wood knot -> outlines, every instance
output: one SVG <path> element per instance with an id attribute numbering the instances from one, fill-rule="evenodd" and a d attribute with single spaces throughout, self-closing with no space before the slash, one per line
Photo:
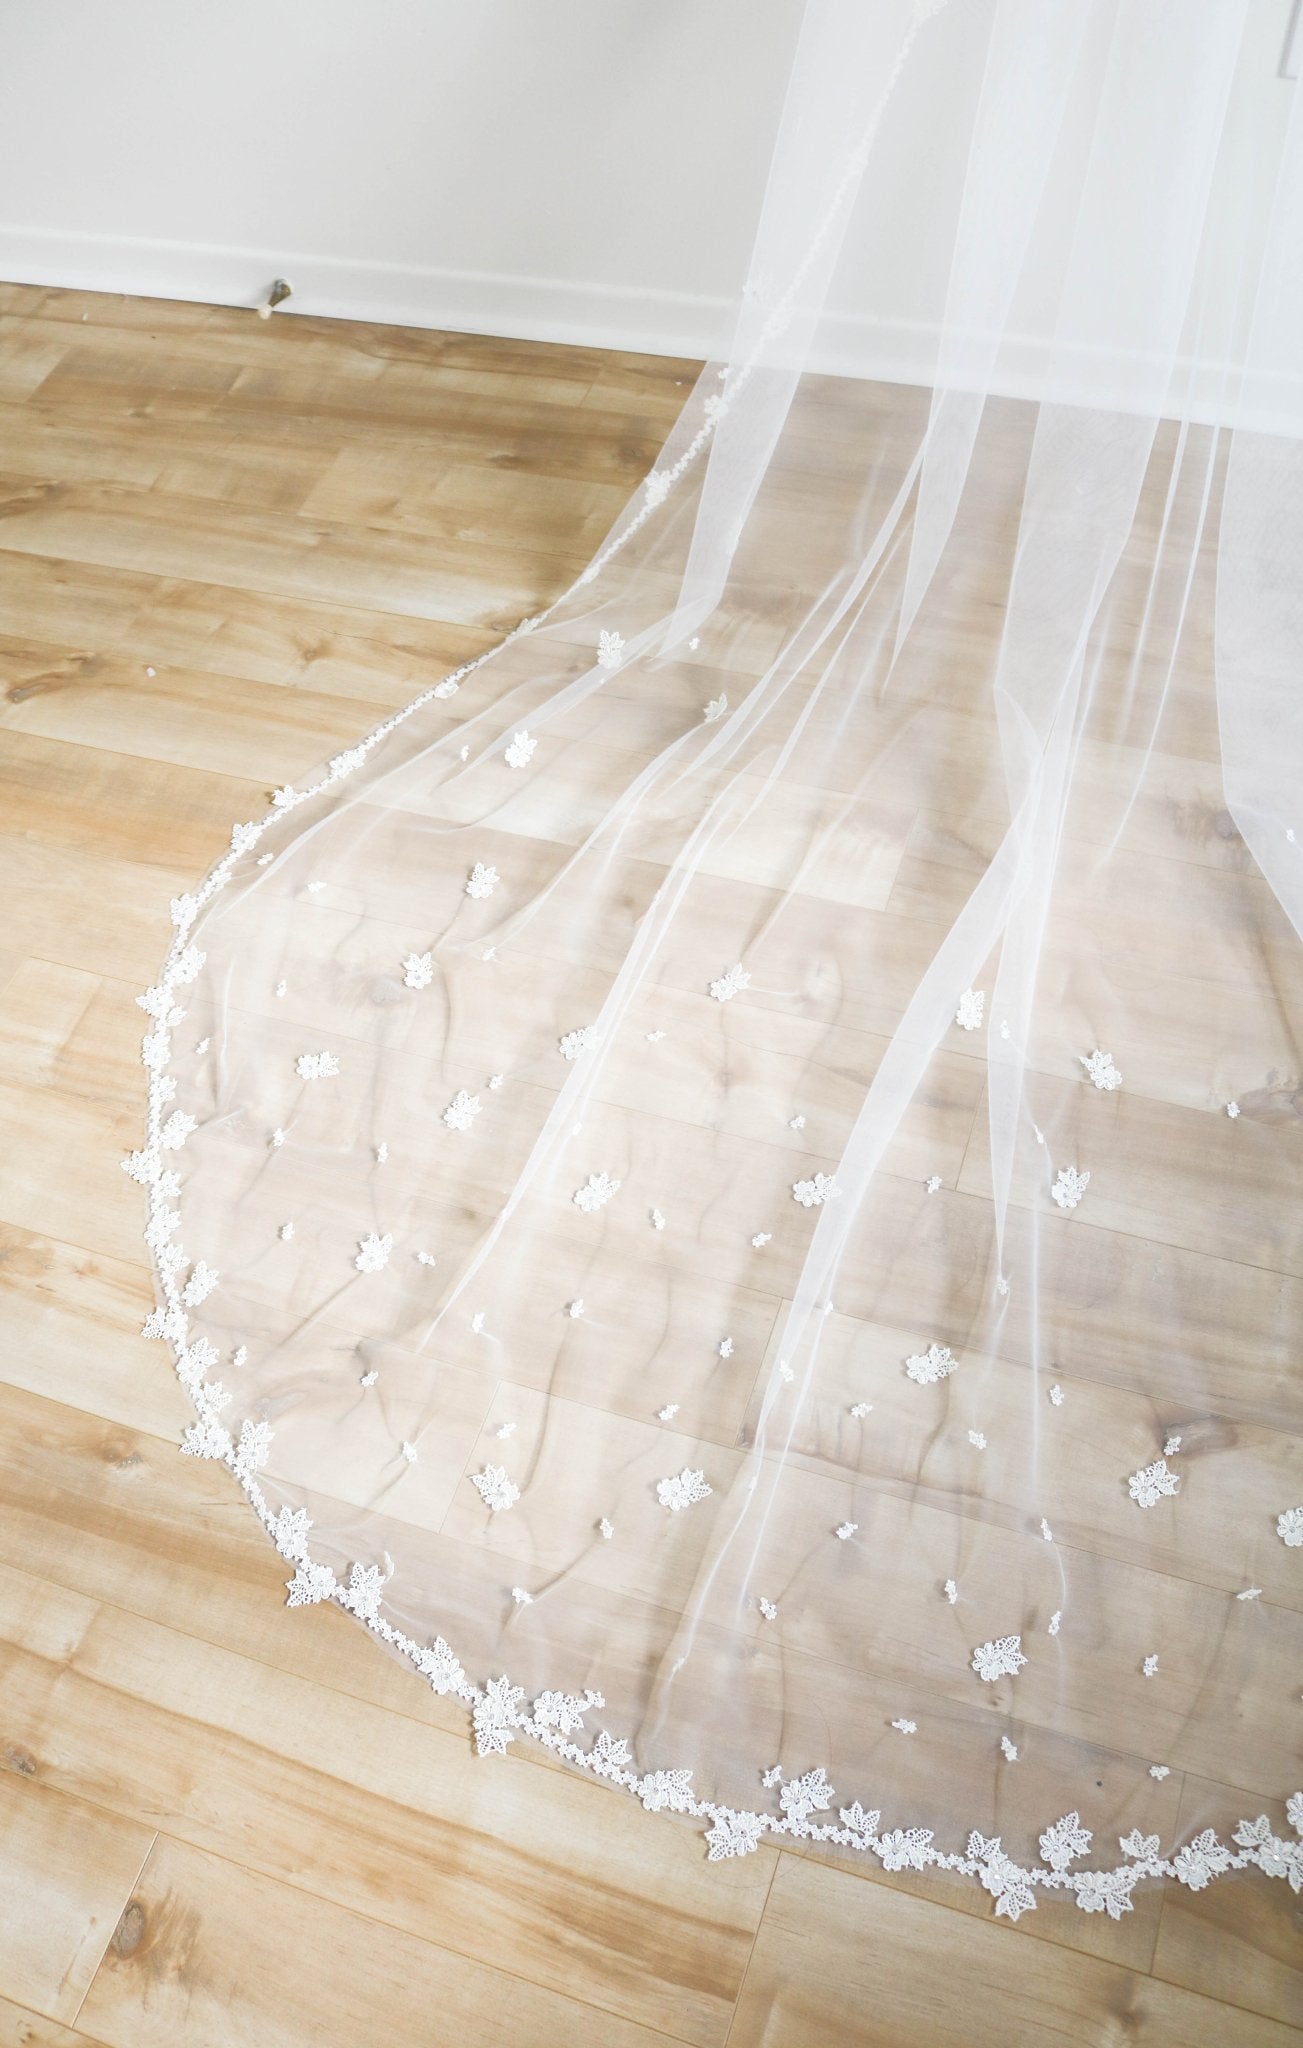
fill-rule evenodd
<path id="1" fill-rule="evenodd" d="M 26 1777 L 34 1777 L 37 1773 L 37 1761 L 25 1748 L 18 1745 L 9 1745 L 4 1752 L 4 1761 L 6 1768 Z"/>
<path id="2" fill-rule="evenodd" d="M 146 1931 L 146 1916 L 144 1907 L 133 1898 L 125 1907 L 112 1937 L 110 1946 L 115 1954 L 124 1958 L 132 1956 L 140 1946 Z"/>

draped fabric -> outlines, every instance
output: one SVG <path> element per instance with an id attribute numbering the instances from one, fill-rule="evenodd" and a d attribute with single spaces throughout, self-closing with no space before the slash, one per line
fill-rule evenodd
<path id="1" fill-rule="evenodd" d="M 1117 1918 L 1144 1877 L 1203 1883 L 1247 1866 L 1302 1882 L 1303 1460 L 1300 1456 L 1303 482 L 1303 132 L 1295 88 L 1274 77 L 1279 10 L 1258 0 L 810 0 L 728 354 L 707 366 L 655 466 L 573 588 L 247 823 L 175 920 L 148 1017 L 149 1133 L 126 1166 L 147 1187 L 162 1336 L 197 1409 L 184 1451 L 225 1461 L 285 1559 L 289 1604 L 339 1603 L 436 1690 L 462 1698 L 480 1752 L 540 1744 L 647 1806 L 696 1814 L 715 1858 L 796 1836 L 980 1882 L 1011 1918 L 1056 1890 Z"/>

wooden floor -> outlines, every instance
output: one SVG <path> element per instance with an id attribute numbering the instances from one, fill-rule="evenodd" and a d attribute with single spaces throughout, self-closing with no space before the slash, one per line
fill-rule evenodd
<path id="1" fill-rule="evenodd" d="M 135 993 L 154 977 L 167 939 L 167 901 L 203 873 L 240 817 L 564 586 L 654 458 L 696 369 L 675 361 L 0 286 L 0 1149 L 0 2048 L 372 2048 L 631 2048 L 664 2040 L 742 2048 L 852 2043 L 1001 2048 L 1032 2042 L 1162 2048 L 1295 2042 L 1303 2010 L 1299 1901 L 1267 1880 L 1150 1894 L 1118 1925 L 1051 1900 L 1015 1928 L 992 1921 L 985 1898 L 784 1849 L 708 1867 L 696 1824 L 646 1820 L 633 1802 L 525 1756 L 479 1765 L 452 1713 L 334 1607 L 285 1612 L 282 1567 L 223 1470 L 176 1456 L 187 1405 L 158 1350 L 135 1335 L 151 1298 L 137 1189 L 117 1170 L 143 1115 Z"/>

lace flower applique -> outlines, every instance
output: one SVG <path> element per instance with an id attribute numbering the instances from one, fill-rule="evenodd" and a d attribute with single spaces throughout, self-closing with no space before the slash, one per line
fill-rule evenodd
<path id="1" fill-rule="evenodd" d="M 955 1022 L 966 1031 L 978 1029 L 982 1026 L 985 1000 L 984 993 L 970 988 L 960 996 L 955 1016 Z"/>
<path id="2" fill-rule="evenodd" d="M 330 1050 L 316 1053 L 305 1053 L 300 1055 L 296 1062 L 296 1071 L 301 1079 L 325 1078 L 337 1076 L 340 1070 L 336 1056 Z"/>
<path id="3" fill-rule="evenodd" d="M 1013 1676 L 1028 1663 L 1021 1649 L 1021 1635 L 1012 1635 L 988 1642 L 975 1648 L 972 1655 L 971 1667 L 984 1682 L 993 1682 L 1005 1675 Z"/>
<path id="4" fill-rule="evenodd" d="M 729 701 L 726 694 L 721 694 L 719 697 L 709 700 L 703 712 L 703 722 L 709 723 L 718 721 L 727 712 Z"/>
<path id="5" fill-rule="evenodd" d="M 537 744 L 536 738 L 530 735 L 527 730 L 523 729 L 515 732 L 510 743 L 506 749 L 504 757 L 507 764 L 514 769 L 526 767 L 533 755 Z"/>
<path id="6" fill-rule="evenodd" d="M 1277 1518 L 1276 1531 L 1281 1541 L 1289 1548 L 1303 1547 L 1303 1505 L 1284 1510 Z"/>
<path id="7" fill-rule="evenodd" d="M 588 1214 L 597 1211 L 608 1203 L 621 1186 L 621 1181 L 611 1179 L 605 1172 L 589 1174 L 587 1184 L 575 1191 L 572 1199 L 575 1205 Z"/>
<path id="8" fill-rule="evenodd" d="M 772 1620 L 778 1617 L 778 1609 L 777 1605 L 765 1597 L 761 1595 L 758 1599 L 758 1607 L 761 1614 L 766 1620 Z"/>
<path id="9" fill-rule="evenodd" d="M 706 1481 L 704 1471 L 684 1467 L 677 1475 L 659 1480 L 656 1489 L 659 1503 L 671 1512 L 676 1513 L 706 1498 L 712 1493 L 712 1489 Z"/>
<path id="10" fill-rule="evenodd" d="M 454 1131 L 468 1131 L 481 1108 L 479 1097 L 471 1095 L 461 1089 L 443 1112 L 442 1119 L 447 1128 Z"/>
<path id="11" fill-rule="evenodd" d="M 621 663 L 625 642 L 622 636 L 617 631 L 599 630 L 597 661 L 599 666 L 611 670 L 617 669 Z"/>
<path id="12" fill-rule="evenodd" d="M 476 862 L 465 885 L 465 895 L 475 899 L 483 899 L 491 896 L 500 878 L 495 867 Z"/>
<path id="13" fill-rule="evenodd" d="M 1112 1091 L 1120 1088 L 1123 1078 L 1109 1053 L 1096 1049 L 1090 1057 L 1078 1056 L 1080 1063 L 1084 1066 L 1087 1075 L 1097 1090 Z"/>
<path id="14" fill-rule="evenodd" d="M 1162 1457 L 1129 1476 L 1129 1496 L 1141 1508 L 1151 1508 L 1163 1497 L 1177 1495 L 1180 1483 L 1179 1475 L 1172 1473 Z"/>
<path id="15" fill-rule="evenodd" d="M 1074 1166 L 1060 1169 L 1055 1184 L 1051 1190 L 1051 1197 L 1060 1209 L 1066 1211 L 1073 1210 L 1079 1203 L 1091 1178 L 1089 1172 L 1082 1174 Z"/>
<path id="16" fill-rule="evenodd" d="M 183 1303 L 191 1307 L 201 1304 L 217 1287 L 221 1275 L 208 1267 L 202 1259 L 195 1263 L 182 1294 Z"/>
<path id="17" fill-rule="evenodd" d="M 559 1049 L 563 1057 L 568 1060 L 573 1060 L 582 1052 L 590 1049 L 598 1043 L 598 1030 L 596 1025 L 587 1025 L 564 1034 L 558 1041 Z"/>
<path id="18" fill-rule="evenodd" d="M 389 1234 L 379 1236 L 372 1232 L 359 1241 L 359 1248 L 354 1261 L 356 1270 L 363 1273 L 379 1272 L 387 1266 L 393 1247 L 393 1237 Z"/>
<path id="19" fill-rule="evenodd" d="M 729 969 L 722 975 L 709 983 L 709 993 L 713 999 L 722 1004 L 730 1000 L 750 985 L 751 976 L 739 962 Z"/>
<path id="20" fill-rule="evenodd" d="M 509 1478 L 504 1468 L 489 1464 L 478 1474 L 473 1475 L 472 1481 L 486 1506 L 494 1513 L 509 1510 L 519 1498 L 520 1490 Z"/>
<path id="21" fill-rule="evenodd" d="M 804 1207 L 822 1206 L 826 1202 L 839 1198 L 842 1191 L 834 1178 L 819 1172 L 810 1179 L 801 1180 L 791 1185 L 794 1200 Z"/>
<path id="22" fill-rule="evenodd" d="M 955 1372 L 957 1364 L 949 1347 L 931 1343 L 926 1353 L 911 1356 L 905 1360 L 905 1370 L 908 1377 L 917 1384 L 926 1385 L 935 1383 Z"/>
<path id="23" fill-rule="evenodd" d="M 410 953 L 403 962 L 405 987 L 419 991 L 431 985 L 433 978 L 433 963 L 431 951 L 422 954 Z"/>

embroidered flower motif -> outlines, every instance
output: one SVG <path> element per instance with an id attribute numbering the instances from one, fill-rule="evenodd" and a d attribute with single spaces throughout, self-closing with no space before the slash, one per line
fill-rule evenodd
<path id="1" fill-rule="evenodd" d="M 375 1384 L 379 1376 L 377 1369 L 371 1369 L 360 1377 L 359 1384 L 364 1388 Z"/>
<path id="2" fill-rule="evenodd" d="M 974 1649 L 970 1666 L 984 1682 L 993 1682 L 1005 1675 L 1014 1675 L 1029 1662 L 1022 1652 L 1020 1635 L 1012 1635 L 988 1642 Z"/>
<path id="3" fill-rule="evenodd" d="M 1181 1448 L 1182 1437 L 1178 1434 L 1168 1436 L 1164 1443 L 1163 1450 L 1164 1457 L 1169 1457 L 1178 1454 Z"/>
<path id="4" fill-rule="evenodd" d="M 884 1868 L 893 1871 L 907 1869 L 924 1870 L 930 1860 L 930 1853 L 933 1836 L 931 1830 L 912 1828 L 902 1830 L 898 1829 L 882 1836 L 879 1842 L 879 1852 Z"/>
<path id="5" fill-rule="evenodd" d="M 956 1023 L 962 1028 L 969 1031 L 979 1028 L 983 1021 L 985 993 L 970 988 L 963 993 L 959 1000 L 955 1016 Z"/>
<path id="6" fill-rule="evenodd" d="M 1220 1843 L 1214 1830 L 1208 1828 L 1175 1854 L 1172 1860 L 1177 1878 L 1193 1891 L 1202 1890 L 1216 1876 L 1225 1870 L 1231 1860 L 1230 1852 Z"/>
<path id="7" fill-rule="evenodd" d="M 708 1860 L 715 1861 L 748 1854 L 756 1850 L 764 1827 L 763 1817 L 755 1814 L 724 1809 L 719 1809 L 707 1834 Z"/>
<path id="8" fill-rule="evenodd" d="M 651 470 L 644 481 L 646 500 L 648 507 L 653 509 L 661 504 L 669 494 L 672 484 L 672 478 L 669 473 Z"/>
<path id="9" fill-rule="evenodd" d="M 676 1416 L 680 1408 L 680 1404 L 676 1402 L 668 1404 L 657 1411 L 658 1419 L 665 1421 L 670 1421 Z"/>
<path id="10" fill-rule="evenodd" d="M 307 1553 L 307 1541 L 312 1525 L 306 1510 L 282 1507 L 272 1528 L 273 1539 L 280 1555 L 288 1561 L 298 1562 L 304 1559 Z"/>
<path id="11" fill-rule="evenodd" d="M 295 1231 L 294 1221 L 290 1220 L 280 1226 L 279 1233 L 280 1239 L 286 1243 L 293 1239 Z"/>
<path id="12" fill-rule="evenodd" d="M 352 773 L 364 763 L 367 749 L 365 744 L 346 750 L 328 761 L 328 770 L 332 779 L 343 777 Z"/>
<path id="13" fill-rule="evenodd" d="M 476 861 L 465 885 L 465 894 L 472 899 L 484 899 L 491 896 L 500 879 L 498 872 L 495 867 Z"/>
<path id="14" fill-rule="evenodd" d="M 205 1416 L 185 1429 L 181 1450 L 183 1455 L 206 1458 L 224 1459 L 231 1453 L 232 1445 L 229 1433 L 213 1416 Z"/>
<path id="15" fill-rule="evenodd" d="M 1079 1203 L 1091 1177 L 1089 1173 L 1081 1174 L 1073 1166 L 1059 1170 L 1055 1185 L 1051 1190 L 1051 1198 L 1064 1211 L 1073 1210 Z"/>
<path id="16" fill-rule="evenodd" d="M 778 1377 L 786 1383 L 792 1383 L 795 1378 L 795 1373 L 786 1360 L 779 1360 L 777 1367 Z"/>
<path id="17" fill-rule="evenodd" d="M 1236 1601 L 1252 1601 L 1261 1597 L 1263 1588 L 1252 1586 L 1239 1592 L 1235 1595 Z"/>
<path id="18" fill-rule="evenodd" d="M 617 669 L 621 663 L 625 642 L 622 636 L 616 631 L 599 630 L 597 661 L 599 666 L 609 670 Z"/>
<path id="19" fill-rule="evenodd" d="M 413 1653 L 413 1660 L 417 1667 L 430 1681 L 435 1692 L 442 1695 L 463 1690 L 466 1681 L 463 1669 L 443 1638 L 439 1635 L 429 1648 L 417 1648 Z"/>
<path id="20" fill-rule="evenodd" d="M 872 1410 L 872 1404 L 864 1402 L 857 1402 L 851 1406 L 849 1412 L 853 1418 L 860 1420 L 867 1416 Z"/>
<path id="21" fill-rule="evenodd" d="M 1018 1748 L 1006 1734 L 1001 1736 L 1001 1749 L 1006 1761 L 1015 1763 L 1018 1759 Z"/>
<path id="22" fill-rule="evenodd" d="M 981 1431 L 970 1429 L 967 1434 L 969 1443 L 975 1448 L 983 1451 L 987 1446 L 987 1439 Z"/>
<path id="23" fill-rule="evenodd" d="M 242 1425 L 234 1460 L 235 1475 L 244 1480 L 252 1477 L 268 1463 L 274 1434 L 267 1422 L 246 1420 Z"/>
<path id="24" fill-rule="evenodd" d="M 497 1440 L 506 1440 L 515 1432 L 517 1425 L 514 1420 L 507 1420 L 494 1433 Z"/>
<path id="25" fill-rule="evenodd" d="M 1158 1673 L 1159 1659 L 1157 1655 L 1151 1654 L 1143 1658 L 1142 1671 L 1144 1678 L 1150 1678 Z"/>
<path id="26" fill-rule="evenodd" d="M 685 1812 L 691 1811 L 695 1803 L 691 1788 L 692 1771 L 683 1769 L 647 1773 L 636 1788 L 645 1810 L 651 1812 L 666 1810 Z"/>
<path id="27" fill-rule="evenodd" d="M 587 1213 L 592 1213 L 607 1205 L 623 1183 L 611 1179 L 604 1171 L 589 1175 L 586 1184 L 575 1192 L 572 1199 L 575 1206 Z"/>
<path id="28" fill-rule="evenodd" d="M 418 1459 L 418 1452 L 416 1446 L 405 1440 L 400 1444 L 401 1456 L 409 1463 L 415 1463 Z"/>
<path id="29" fill-rule="evenodd" d="M 1226 1106 L 1226 1113 L 1228 1117 L 1233 1120 L 1239 1118 L 1241 1113 L 1239 1105 L 1237 1101 L 1229 1101 Z"/>
<path id="30" fill-rule="evenodd" d="M 314 1562 L 306 1557 L 298 1562 L 294 1580 L 287 1582 L 288 1596 L 287 1605 L 291 1607 L 313 1604 L 332 1597 L 336 1593 L 338 1583 L 333 1570 L 329 1565 Z"/>
<path id="31" fill-rule="evenodd" d="M 1119 1838 L 1119 1846 L 1124 1854 L 1141 1860 L 1152 1860 L 1158 1857 L 1160 1846 L 1160 1838 L 1157 1834 L 1142 1836 L 1138 1829 L 1134 1829 L 1126 1838 Z"/>
<path id="32" fill-rule="evenodd" d="M 771 1789 L 782 1781 L 783 1773 L 782 1766 L 777 1764 L 762 1772 L 762 1785 L 767 1789 Z"/>
<path id="33" fill-rule="evenodd" d="M 473 1475 L 472 1481 L 486 1506 L 494 1513 L 509 1510 L 520 1497 L 520 1489 L 511 1481 L 503 1468 L 489 1463 L 480 1473 Z"/>
<path id="34" fill-rule="evenodd" d="M 649 1218 L 654 1229 L 660 1231 L 666 1227 L 666 1220 L 662 1212 L 657 1208 L 653 1208 L 649 1213 Z"/>
<path id="35" fill-rule="evenodd" d="M 1162 1497 L 1177 1495 L 1181 1478 L 1169 1470 L 1164 1459 L 1159 1459 L 1129 1476 L 1129 1496 L 1142 1508 L 1152 1508 Z"/>
<path id="36" fill-rule="evenodd" d="M 650 1044 L 660 1043 L 668 1034 L 664 1029 L 658 1029 L 644 1033 L 646 1042 Z"/>
<path id="37" fill-rule="evenodd" d="M 471 1321 L 471 1329 L 474 1334 L 481 1334 L 484 1328 L 485 1316 L 485 1311 L 478 1311 L 473 1314 Z"/>
<path id="38" fill-rule="evenodd" d="M 1051 1616 L 1048 1626 L 1048 1633 L 1052 1636 L 1057 1636 L 1060 1630 L 1061 1618 L 1061 1611 L 1056 1610 Z"/>
<path id="39" fill-rule="evenodd" d="M 337 1076 L 340 1071 L 336 1056 L 330 1050 L 317 1053 L 305 1053 L 299 1056 L 296 1062 L 296 1071 L 301 1079 L 323 1078 Z"/>
<path id="40" fill-rule="evenodd" d="M 733 1355 L 734 1345 L 732 1338 L 725 1336 L 717 1346 L 719 1358 L 726 1359 Z"/>
<path id="41" fill-rule="evenodd" d="M 776 1619 L 779 1611 L 777 1605 L 761 1595 L 758 1600 L 759 1611 L 766 1620 Z"/>
<path id="42" fill-rule="evenodd" d="M 423 1250 L 418 1250 L 415 1254 L 416 1260 L 424 1266 L 433 1267 L 437 1262 L 435 1255 Z"/>
<path id="43" fill-rule="evenodd" d="M 381 1142 L 376 1149 L 376 1162 L 382 1165 L 388 1163 L 389 1157 L 389 1147 L 387 1142 Z"/>
<path id="44" fill-rule="evenodd" d="M 478 1095 L 473 1096 L 461 1089 L 443 1112 L 442 1120 L 448 1129 L 463 1132 L 470 1129 L 476 1116 L 480 1113 L 481 1105 Z"/>
<path id="45" fill-rule="evenodd" d="M 513 769 L 522 768 L 528 764 L 535 752 L 537 741 L 526 729 L 515 731 L 510 743 L 505 750 L 505 762 Z"/>
<path id="46" fill-rule="evenodd" d="M 582 1052 L 590 1049 L 598 1043 L 598 1028 L 594 1023 L 566 1033 L 558 1042 L 560 1052 L 565 1059 L 573 1060 Z"/>
<path id="47" fill-rule="evenodd" d="M 1289 1548 L 1303 1547 L 1303 1505 L 1284 1510 L 1277 1518 L 1276 1531 L 1281 1541 Z"/>
<path id="48" fill-rule="evenodd" d="M 632 1762 L 632 1756 L 626 1741 L 611 1736 L 606 1730 L 598 1732 L 593 1748 L 589 1753 L 592 1767 L 599 1775 L 612 1776 L 621 1774 Z"/>
<path id="49" fill-rule="evenodd" d="M 722 1004 L 732 999 L 750 985 L 751 976 L 739 962 L 708 984 L 711 998 Z"/>
<path id="50" fill-rule="evenodd" d="M 839 1540 L 848 1541 L 858 1530 L 858 1524 L 850 1521 L 844 1521 L 836 1528 L 835 1535 Z"/>
<path id="51" fill-rule="evenodd" d="M 908 1377 L 917 1384 L 924 1385 L 933 1384 L 954 1373 L 958 1366 L 949 1347 L 931 1343 L 926 1353 L 910 1356 L 905 1362 L 905 1370 Z"/>
<path id="52" fill-rule="evenodd" d="M 718 721 L 727 712 L 729 700 L 726 694 L 721 694 L 719 697 L 709 700 L 703 712 L 703 722 L 709 723 Z"/>
<path id="53" fill-rule="evenodd" d="M 573 1319 L 582 1318 L 585 1312 L 585 1306 L 583 1298 L 577 1298 L 569 1303 L 567 1310 L 568 1315 Z"/>
<path id="54" fill-rule="evenodd" d="M 232 1366 L 237 1369 L 241 1367 L 247 1362 L 248 1354 L 247 1347 L 242 1344 L 235 1349 L 232 1355 L 231 1362 Z"/>
<path id="55" fill-rule="evenodd" d="M 1154 1779 L 1160 1781 L 1167 1778 L 1170 1774 L 1170 1767 L 1154 1764 L 1149 1767 L 1149 1775 Z"/>
<path id="56" fill-rule="evenodd" d="M 1000 1837 L 986 1839 L 977 1833 L 971 1833 L 967 1847 L 968 1857 L 979 1865 L 977 1874 L 982 1885 L 996 1901 L 996 1917 L 1006 1916 L 1015 1922 L 1024 1911 L 1036 1910 L 1036 1900 L 1030 1874 L 1015 1864 L 1002 1849 Z"/>
<path id="57" fill-rule="evenodd" d="M 614 1534 L 614 1527 L 608 1518 L 602 1517 L 599 1523 L 599 1532 L 603 1540 L 610 1540 Z"/>
<path id="58" fill-rule="evenodd" d="M 211 1041 L 211 1037 L 204 1037 L 194 1048 L 196 1055 L 202 1055 L 206 1053 L 210 1047 Z"/>
<path id="59" fill-rule="evenodd" d="M 279 1148 L 283 1146 L 287 1135 L 283 1129 L 279 1127 L 272 1132 L 269 1143 L 272 1148 Z"/>
<path id="60" fill-rule="evenodd" d="M 496 1680 L 489 1680 L 484 1692 L 477 1700 L 472 1717 L 477 1750 L 480 1755 L 505 1754 L 520 1720 L 519 1707 L 524 1698 L 523 1688 L 512 1687 L 504 1675 Z"/>
<path id="61" fill-rule="evenodd" d="M 929 1177 L 925 1183 L 925 1189 L 928 1194 L 933 1194 L 941 1189 L 943 1185 L 942 1177 L 938 1175 L 934 1175 Z"/>
<path id="62" fill-rule="evenodd" d="M 357 1271 L 365 1273 L 379 1272 L 387 1266 L 393 1247 L 393 1238 L 390 1233 L 381 1237 L 369 1232 L 366 1237 L 359 1241 L 359 1249 L 354 1262 Z"/>
<path id="63" fill-rule="evenodd" d="M 1106 1911 L 1111 1919 L 1119 1920 L 1124 1912 L 1132 1912 L 1131 1890 L 1137 1878 L 1137 1873 L 1129 1870 L 1089 1871 L 1077 1874 L 1074 1885 L 1078 1906 L 1087 1912 Z"/>
<path id="64" fill-rule="evenodd" d="M 1091 1831 L 1081 1826 L 1079 1814 L 1075 1810 L 1059 1820 L 1040 1837 L 1041 1858 L 1056 1871 L 1066 1870 L 1071 1861 L 1087 1853 L 1092 1839 Z"/>
<path id="65" fill-rule="evenodd" d="M 457 693 L 460 685 L 452 676 L 442 680 L 434 689 L 432 694 L 436 699 L 445 700 Z"/>
<path id="66" fill-rule="evenodd" d="M 208 1267 L 202 1259 L 195 1263 L 181 1297 L 187 1306 L 197 1306 L 209 1297 L 218 1285 L 220 1275 Z"/>
<path id="67" fill-rule="evenodd" d="M 710 1496 L 712 1489 L 706 1481 L 703 1470 L 695 1470 L 685 1467 L 676 1476 L 660 1479 L 655 1490 L 660 1504 L 672 1513 L 676 1513 Z"/>
<path id="68" fill-rule="evenodd" d="M 752 1248 L 761 1249 L 772 1240 L 772 1233 L 758 1233 L 752 1236 L 751 1241 Z"/>
<path id="69" fill-rule="evenodd" d="M 1046 1518 L 1041 1518 L 1040 1531 L 1043 1540 L 1049 1542 L 1053 1542 L 1053 1532 Z"/>
<path id="70" fill-rule="evenodd" d="M 917 1732 L 917 1723 L 911 1719 L 901 1718 L 892 1720 L 890 1724 L 893 1729 L 905 1735 L 911 1735 Z"/>
<path id="71" fill-rule="evenodd" d="M 881 1818 L 880 1810 L 866 1811 L 858 1800 L 849 1807 L 839 1810 L 839 1817 L 843 1825 L 857 1840 L 857 1846 L 865 1847 L 868 1840 L 874 1836 Z"/>
<path id="72" fill-rule="evenodd" d="M 159 1140 L 160 1146 L 166 1150 L 177 1150 L 183 1146 L 187 1138 L 197 1127 L 197 1121 L 193 1116 L 181 1111 L 175 1111 L 166 1120 L 160 1129 Z"/>
<path id="73" fill-rule="evenodd" d="M 433 964 L 432 953 L 428 951 L 422 954 L 410 953 L 403 962 L 405 987 L 416 990 L 421 990 L 430 986 L 433 980 Z"/>
<path id="74" fill-rule="evenodd" d="M 780 1806 L 790 1820 L 798 1825 L 807 1820 L 813 1813 L 827 1811 L 836 1795 L 826 1776 L 824 1768 L 817 1768 L 784 1786 L 780 1794 Z"/>
<path id="75" fill-rule="evenodd" d="M 495 1091 L 501 1088 L 503 1084 L 504 1076 L 501 1073 L 490 1076 L 488 1083 L 489 1089 Z"/>
<path id="76" fill-rule="evenodd" d="M 1055 1384 L 1049 1388 L 1048 1395 L 1052 1404 L 1057 1407 L 1062 1405 L 1065 1397 L 1061 1386 Z"/>
<path id="77" fill-rule="evenodd" d="M 842 1191 L 834 1178 L 817 1172 L 814 1177 L 791 1184 L 794 1201 L 805 1207 L 821 1206 L 828 1201 L 840 1198 Z"/>
<path id="78" fill-rule="evenodd" d="M 952 1579 L 947 1579 L 944 1583 L 943 1589 L 944 1595 L 950 1604 L 955 1604 L 958 1599 L 958 1590 L 956 1582 Z"/>
<path id="79" fill-rule="evenodd" d="M 1120 1088 L 1123 1078 L 1109 1053 L 1096 1049 L 1090 1057 L 1078 1056 L 1080 1062 L 1086 1070 L 1086 1074 L 1097 1090 L 1112 1091 Z"/>

